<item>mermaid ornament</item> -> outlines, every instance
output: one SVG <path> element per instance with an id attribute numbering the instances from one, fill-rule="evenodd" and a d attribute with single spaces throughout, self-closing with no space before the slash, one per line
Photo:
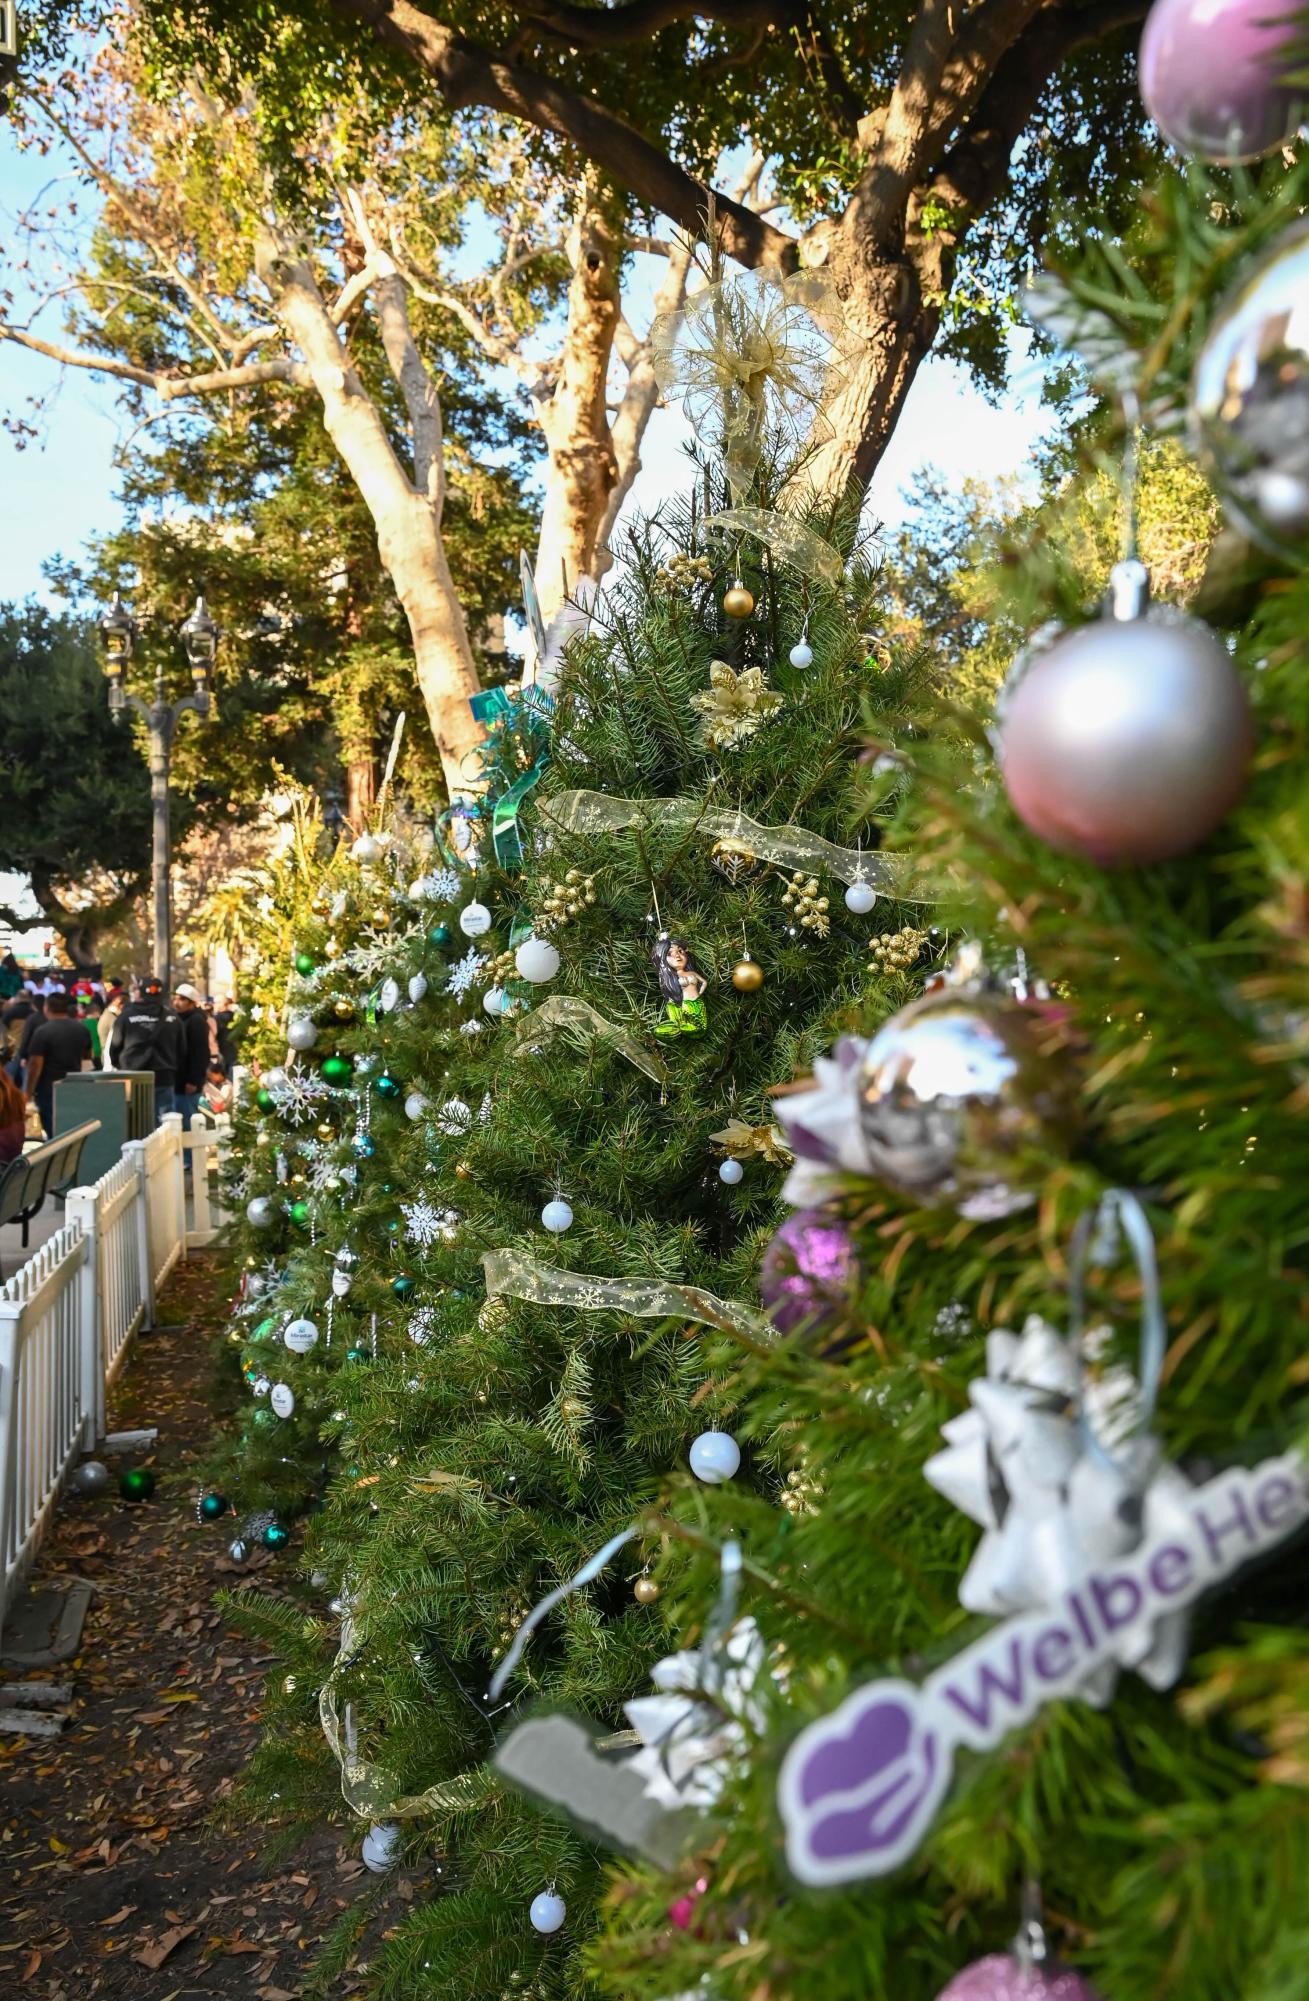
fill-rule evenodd
<path id="1" fill-rule="evenodd" d="M 709 982 L 684 940 L 661 930 L 651 952 L 660 992 L 664 999 L 666 1019 L 657 1025 L 655 1033 L 663 1037 L 702 1032 L 707 1025 L 707 1014 L 703 996 Z"/>

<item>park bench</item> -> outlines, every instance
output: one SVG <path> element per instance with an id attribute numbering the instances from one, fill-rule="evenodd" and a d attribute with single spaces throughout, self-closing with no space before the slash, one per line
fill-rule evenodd
<path id="1" fill-rule="evenodd" d="M 48 1194 L 59 1197 L 78 1183 L 83 1152 L 88 1138 L 100 1129 L 98 1119 L 81 1124 L 22 1154 L 0 1170 L 0 1227 L 16 1222 L 22 1225 L 22 1249 L 28 1248 L 30 1222 L 40 1210 Z"/>

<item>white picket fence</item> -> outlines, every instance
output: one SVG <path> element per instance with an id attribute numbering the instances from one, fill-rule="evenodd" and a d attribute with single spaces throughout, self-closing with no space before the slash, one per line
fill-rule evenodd
<path id="1" fill-rule="evenodd" d="M 119 1160 L 95 1185 L 68 1192 L 64 1225 L 0 1289 L 0 1623 L 37 1550 L 78 1452 L 92 1449 L 106 1431 L 106 1396 L 138 1328 L 154 1325 L 158 1289 L 186 1251 L 210 1243 L 226 1219 L 216 1183 L 211 1187 L 230 1135 L 226 1117 L 207 1125 L 198 1114 L 189 1133 L 173 1113 L 147 1139 L 127 1142 Z"/>

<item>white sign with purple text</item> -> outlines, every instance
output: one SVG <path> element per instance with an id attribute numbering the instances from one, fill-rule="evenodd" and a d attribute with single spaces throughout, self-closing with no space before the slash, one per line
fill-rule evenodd
<path id="1" fill-rule="evenodd" d="M 782 1765 L 778 1789 L 790 1868 L 801 1882 L 822 1887 L 888 1872 L 909 1858 L 928 1831 L 950 1781 L 955 1748 L 989 1749 L 1055 1698 L 1075 1696 L 1091 1669 L 1121 1654 L 1124 1641 L 1139 1633 L 1145 1640 L 1155 1620 L 1186 1605 L 1309 1522 L 1309 1466 L 1291 1452 L 1253 1468 L 1230 1471 L 1196 1489 L 1189 1505 L 1189 1529 L 1162 1535 L 1112 1565 L 1092 1570 L 1049 1609 L 1008 1618 L 918 1685 L 893 1678 L 870 1683 L 799 1735 Z"/>

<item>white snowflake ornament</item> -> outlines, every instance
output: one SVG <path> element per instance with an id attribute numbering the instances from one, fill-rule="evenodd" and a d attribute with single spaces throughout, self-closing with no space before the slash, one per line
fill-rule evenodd
<path id="1" fill-rule="evenodd" d="M 449 969 L 445 990 L 459 998 L 465 995 L 471 988 L 480 983 L 479 977 L 488 962 L 485 956 L 477 952 L 471 945 L 462 959 Z"/>

